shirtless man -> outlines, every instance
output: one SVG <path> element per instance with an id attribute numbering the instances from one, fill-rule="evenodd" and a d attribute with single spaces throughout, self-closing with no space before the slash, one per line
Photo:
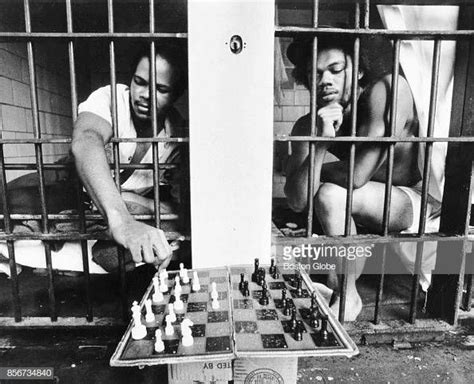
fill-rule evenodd
<path id="1" fill-rule="evenodd" d="M 317 73 L 317 135 L 323 137 L 350 136 L 350 111 L 352 79 L 352 41 L 340 41 L 336 36 L 318 38 Z M 344 235 L 349 152 L 349 146 L 343 143 L 320 142 L 316 144 L 315 166 L 314 205 L 315 214 L 326 235 Z M 351 234 L 356 234 L 356 225 L 362 225 L 374 233 L 380 233 L 382 228 L 388 146 L 380 143 L 361 143 L 356 145 Z M 413 187 L 421 180 L 417 164 L 417 145 L 413 143 L 396 143 L 394 153 L 393 181 L 389 227 L 389 231 L 401 231 L 411 227 L 416 214 L 411 199 L 404 187 Z M 390 98 L 392 75 L 387 75 L 358 89 L 357 136 L 381 137 L 389 135 Z M 288 162 L 285 190 L 290 208 L 298 212 L 303 211 L 307 205 L 309 145 L 303 142 L 292 142 L 292 153 Z M 412 137 L 418 135 L 418 123 L 413 98 L 408 84 L 404 77 L 399 76 L 397 98 L 398 104 L 394 137 Z M 311 61 L 312 43 L 305 41 L 294 41 L 286 54 L 295 65 L 294 78 L 309 89 L 311 78 Z M 363 270 L 365 257 L 357 257 L 349 266 L 347 297 L 344 316 L 346 321 L 354 321 L 362 308 L 362 302 L 356 288 L 356 281 Z M 305 115 L 296 122 L 291 135 L 300 136 L 310 135 L 310 115 Z M 327 284 L 337 292 L 339 281 L 335 276 L 330 276 Z M 340 160 L 324 164 L 325 155 L 328 150 Z M 365 66 L 361 56 L 359 79 L 362 85 Z M 333 311 L 338 315 L 339 297 L 332 306 Z M 339 272 L 342 261 L 337 258 Z"/>
<path id="2" fill-rule="evenodd" d="M 111 87 L 107 86 L 94 91 L 86 101 L 79 106 L 79 114 L 74 126 L 72 149 L 78 173 L 94 203 L 107 221 L 111 237 L 131 253 L 134 262 L 143 262 L 166 266 L 171 256 L 171 249 L 162 230 L 134 220 L 126 206 L 141 206 L 145 209 L 153 206 L 152 202 L 143 196 L 153 188 L 153 170 L 136 170 L 122 182 L 122 196 L 117 189 L 108 164 L 106 147 L 113 135 L 111 100 Z M 149 46 L 144 46 L 140 51 L 133 66 L 133 75 L 129 86 L 121 84 L 117 84 L 117 108 L 119 137 L 153 137 L 153 128 L 151 122 L 150 69 Z M 177 47 L 162 44 L 156 46 L 156 101 L 159 136 L 180 136 L 177 126 L 183 123 L 173 104 L 185 90 L 187 74 L 182 53 Z M 133 157 L 148 163 L 152 162 L 152 150 L 148 144 L 133 145 L 123 143 L 119 145 L 121 162 L 131 162 Z M 171 162 L 176 157 L 172 150 L 173 144 L 160 144 L 160 162 Z"/>

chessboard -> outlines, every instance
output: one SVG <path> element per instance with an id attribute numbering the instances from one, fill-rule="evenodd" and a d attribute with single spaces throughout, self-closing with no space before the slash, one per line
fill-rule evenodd
<path id="1" fill-rule="evenodd" d="M 314 288 L 310 278 L 303 269 L 287 273 L 279 269 L 272 260 L 272 266 L 260 266 L 257 258 L 254 265 L 185 271 L 192 274 L 192 278 L 182 279 L 183 270 L 164 273 L 164 277 L 154 277 L 140 302 L 132 306 L 132 319 L 110 362 L 111 366 L 138 366 L 197 362 L 228 359 L 237 357 L 308 356 L 355 356 L 358 352 L 357 347 L 331 312 L 323 298 Z M 194 286 L 198 280 L 198 289 Z M 161 291 L 158 298 L 154 296 Z"/>
<path id="2" fill-rule="evenodd" d="M 234 357 L 234 344 L 232 338 L 232 320 L 229 281 L 229 272 L 227 268 L 216 268 L 203 270 L 191 270 L 187 271 L 191 276 L 189 281 L 185 284 L 179 277 L 179 271 L 168 272 L 165 281 L 168 291 L 162 293 L 163 299 L 159 302 L 153 301 L 155 290 L 154 282 L 151 283 L 139 304 L 135 304 L 140 321 L 146 330 L 146 335 L 138 340 L 133 337 L 133 330 L 138 322 L 133 318 L 110 361 L 111 366 L 139 366 L 227 359 Z M 166 335 L 167 316 L 170 312 L 169 303 L 176 303 L 176 283 L 177 275 L 180 282 L 180 298 L 183 303 L 180 310 L 174 309 L 176 319 L 170 323 L 173 329 L 173 335 Z M 191 330 L 192 345 L 184 346 L 182 341 L 183 329 L 181 325 L 184 319 L 192 321 Z M 158 353 L 155 347 L 157 330 L 161 331 L 162 349 Z M 151 300 L 152 321 L 146 321 L 147 315 L 147 300 Z M 194 273 L 198 274 L 199 284 L 199 291 L 194 291 Z M 213 287 L 217 293 L 215 300 L 211 299 Z M 214 301 L 218 302 L 218 310 L 214 306 Z"/>
<path id="3" fill-rule="evenodd" d="M 240 357 L 303 356 L 332 356 L 341 355 L 349 357 L 358 354 L 358 349 L 339 322 L 335 318 L 322 297 L 314 288 L 310 278 L 303 269 L 296 273 L 282 271 L 272 263 L 271 267 L 260 267 L 257 259 L 254 267 L 231 267 L 231 285 L 233 305 L 233 313 L 235 348 L 236 355 Z"/>

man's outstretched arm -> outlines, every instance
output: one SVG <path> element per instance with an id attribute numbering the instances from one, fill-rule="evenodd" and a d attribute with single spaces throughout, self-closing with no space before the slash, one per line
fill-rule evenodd
<path id="1" fill-rule="evenodd" d="M 74 126 L 72 149 L 78 174 L 95 204 L 99 209 L 107 221 L 112 238 L 118 243 L 130 251 L 135 262 L 144 261 L 148 263 L 167 264 L 171 255 L 171 249 L 162 230 L 150 226 L 135 220 L 128 211 L 111 175 L 104 147 L 112 136 L 112 127 L 106 120 L 90 112 L 81 112 Z"/>

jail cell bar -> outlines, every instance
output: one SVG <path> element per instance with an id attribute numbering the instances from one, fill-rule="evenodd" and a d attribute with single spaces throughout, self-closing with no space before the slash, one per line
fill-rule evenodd
<path id="1" fill-rule="evenodd" d="M 370 0 L 364 0 L 363 28 L 360 28 L 361 8 L 359 1 L 354 1 L 355 29 L 318 28 L 319 0 L 313 0 L 313 27 L 275 26 L 275 35 L 279 37 L 312 36 L 313 40 L 311 94 L 310 98 L 311 132 L 310 136 L 275 137 L 275 141 L 305 141 L 309 143 L 310 150 L 309 154 L 308 191 L 307 238 L 298 240 L 300 244 L 307 242 L 316 243 L 327 242 L 327 238 L 321 237 L 317 239 L 312 238 L 313 218 L 314 172 L 315 147 L 317 142 L 351 142 L 349 156 L 344 238 L 355 239 L 351 234 L 351 227 L 354 169 L 356 142 L 375 142 L 388 144 L 387 178 L 385 188 L 382 237 L 398 241 L 402 240 L 389 235 L 389 222 L 394 160 L 394 145 L 398 142 L 414 142 L 425 143 L 425 158 L 423 170 L 422 195 L 415 268 L 412 284 L 409 317 L 409 323 L 415 323 L 417 314 L 417 299 L 419 291 L 419 279 L 423 250 L 422 238 L 425 234 L 431 156 L 433 143 L 438 142 L 455 143 L 460 145 L 474 142 L 470 137 L 433 138 L 439 73 L 440 49 L 442 39 L 451 40 L 472 39 L 474 35 L 473 24 L 457 31 L 398 31 L 369 29 Z M 316 136 L 317 87 L 316 80 L 317 42 L 318 36 L 332 34 L 354 39 L 352 78 L 351 123 L 351 137 L 324 138 Z M 389 131 L 386 137 L 378 138 L 368 138 L 356 137 L 357 101 L 356 94 L 357 88 L 360 48 L 360 37 L 365 35 L 381 35 L 393 41 L 393 56 Z M 397 98 L 400 52 L 400 41 L 410 39 L 433 40 L 434 45 L 432 74 L 430 90 L 430 101 L 427 137 L 406 138 L 400 139 L 394 137 L 396 122 Z M 386 243 L 382 249 L 380 278 L 378 283 L 375 302 L 374 323 L 379 323 L 385 271 Z M 339 310 L 339 321 L 344 322 L 344 316 L 347 286 L 347 262 L 344 258 L 342 269 L 342 277 L 340 290 L 341 302 Z M 469 307 L 472 287 L 472 275 L 467 277 L 467 292 L 464 306 Z M 457 300 L 453 300 L 451 304 L 456 305 Z M 461 251 L 464 259 L 464 247 Z M 467 236 L 467 230 L 462 235 Z"/>
<path id="2" fill-rule="evenodd" d="M 41 137 L 39 118 L 34 50 L 34 40 L 67 40 L 72 111 L 73 120 L 77 119 L 78 105 L 74 39 L 104 39 L 109 41 L 109 55 L 110 79 L 112 94 L 112 116 L 113 136 L 111 140 L 113 146 L 114 160 L 110 166 L 114 171 L 117 186 L 120 190 L 120 180 L 118 176 L 122 169 L 153 169 L 155 215 L 133 215 L 138 220 L 154 220 L 156 227 L 160 226 L 162 220 L 175 220 L 179 217 L 174 214 L 160 215 L 159 187 L 159 170 L 177 168 L 177 163 L 159 163 L 158 142 L 188 143 L 189 139 L 185 137 L 158 138 L 158 127 L 156 111 L 156 61 L 151 59 L 151 91 L 153 138 L 118 138 L 115 51 L 115 40 L 136 39 L 149 41 L 151 57 L 154 57 L 156 39 L 164 38 L 183 39 L 187 38 L 187 33 L 155 33 L 154 0 L 149 0 L 149 15 L 150 29 L 149 33 L 114 33 L 113 0 L 107 0 L 108 33 L 73 33 L 72 0 L 65 0 L 67 33 L 36 33 L 32 31 L 31 22 L 30 0 L 23 0 L 25 32 L 0 32 L 1 37 L 8 41 L 26 41 L 30 86 L 31 104 L 34 135 L 34 139 L 0 139 L 0 172 L 1 202 L 4 210 L 0 217 L 4 222 L 5 233 L 0 235 L 0 239 L 7 242 L 11 276 L 11 284 L 15 322 L 22 322 L 22 313 L 19 284 L 16 266 L 14 241 L 24 239 L 38 239 L 43 240 L 48 277 L 49 316 L 52 322 L 58 321 L 50 241 L 58 240 L 79 240 L 81 244 L 86 298 L 85 317 L 88 323 L 94 321 L 91 294 L 87 240 L 107 239 L 106 234 L 91 234 L 86 231 L 85 219 L 101 219 L 101 215 L 85 213 L 83 201 L 82 184 L 76 179 L 78 202 L 78 214 L 48 214 L 47 209 L 44 170 L 70 170 L 72 166 L 64 164 L 43 164 L 43 144 L 70 144 L 72 139 L 45 139 Z M 6 170 L 34 170 L 38 173 L 41 214 L 11 214 L 8 206 Z M 119 156 L 119 144 L 125 142 L 152 143 L 153 153 L 153 164 L 121 164 Z M 35 164 L 17 163 L 5 164 L 4 145 L 33 144 L 35 148 Z M 119 257 L 120 291 L 123 319 L 128 318 L 124 257 L 124 249 L 117 245 Z M 50 219 L 64 221 L 79 220 L 79 233 L 57 234 L 49 233 L 48 224 Z M 12 220 L 41 220 L 42 232 L 25 235 L 13 233 Z M 177 234 L 167 234 L 168 239 L 175 239 Z"/>

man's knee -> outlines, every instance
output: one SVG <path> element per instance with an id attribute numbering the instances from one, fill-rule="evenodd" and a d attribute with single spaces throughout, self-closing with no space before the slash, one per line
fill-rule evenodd
<path id="1" fill-rule="evenodd" d="M 319 186 L 318 191 L 315 196 L 314 201 L 314 205 L 316 212 L 325 214 L 329 213 L 335 209 L 344 209 L 345 205 L 346 197 L 346 189 L 332 183 L 325 183 Z"/>

